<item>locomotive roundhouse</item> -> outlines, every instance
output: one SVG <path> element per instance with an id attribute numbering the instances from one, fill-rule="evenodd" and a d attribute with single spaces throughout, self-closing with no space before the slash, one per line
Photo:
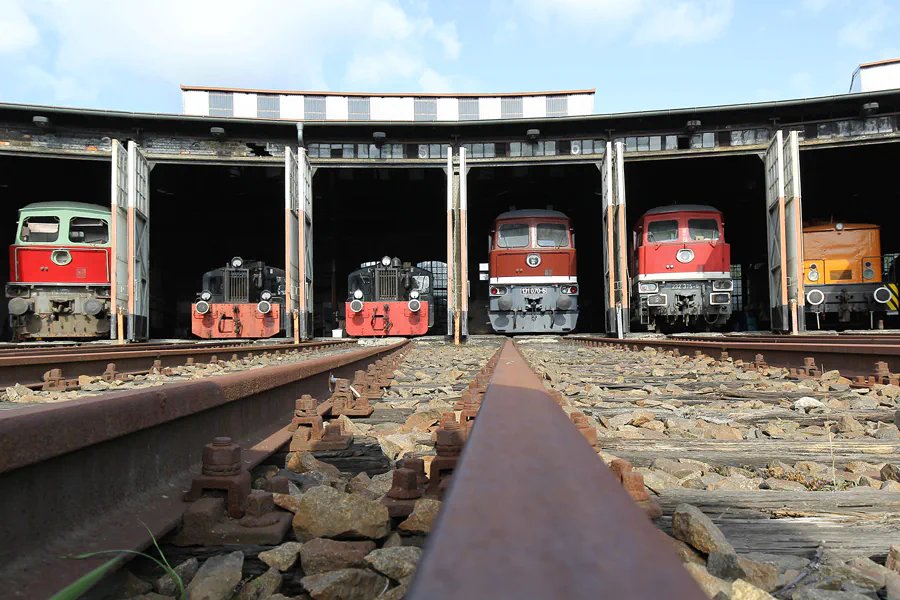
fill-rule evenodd
<path id="1" fill-rule="evenodd" d="M 551 208 L 568 216 L 576 233 L 579 275 L 578 330 L 624 334 L 628 321 L 609 319 L 609 309 L 630 309 L 628 254 L 635 223 L 647 211 L 663 205 L 705 204 L 719 209 L 731 249 L 730 272 L 733 284 L 730 325 L 735 329 L 790 330 L 816 327 L 804 319 L 807 290 L 803 289 L 802 221 L 869 223 L 880 226 L 884 272 L 900 248 L 900 186 L 894 170 L 900 159 L 900 88 L 785 101 L 612 114 L 502 114 L 471 120 L 443 119 L 439 110 L 431 120 L 339 120 L 281 115 L 277 118 L 136 113 L 0 103 L 0 184 L 6 240 L 12 244 L 18 210 L 35 202 L 67 200 L 115 208 L 111 220 L 136 215 L 143 229 L 123 228 L 135 250 L 127 284 L 117 291 L 117 310 L 147 320 L 146 329 L 126 331 L 126 338 L 191 337 L 191 307 L 201 292 L 201 276 L 232 256 L 248 256 L 286 272 L 286 310 L 299 313 L 296 330 L 287 316 L 283 336 L 312 337 L 342 327 L 349 273 L 387 253 L 435 273 L 434 333 L 453 333 L 456 319 L 462 335 L 489 332 L 489 236 L 495 217 L 508 210 Z M 6 264 L 2 276 L 10 283 L 14 265 Z M 512 94 L 527 104 L 539 94 Z M 8 324 L 7 302 L 0 309 Z"/>

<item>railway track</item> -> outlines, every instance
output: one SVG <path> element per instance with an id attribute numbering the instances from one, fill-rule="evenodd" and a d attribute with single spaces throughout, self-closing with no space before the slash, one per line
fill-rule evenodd
<path id="1" fill-rule="evenodd" d="M 282 353 L 346 346 L 356 342 L 345 340 L 326 340 L 299 343 L 228 343 L 142 344 L 64 347 L 60 348 L 41 348 L 0 351 L 0 387 L 8 387 L 17 384 L 34 389 L 58 390 L 77 389 L 79 376 L 98 377 L 116 372 L 121 376 L 145 374 L 155 367 L 159 369 L 167 367 L 182 366 L 189 362 L 207 362 L 214 357 L 221 359 L 233 358 L 242 359 L 255 355 Z M 59 371 L 52 375 L 53 382 L 46 375 L 55 368 Z M 109 370 L 111 362 L 114 368 Z"/>
<path id="2" fill-rule="evenodd" d="M 264 587 L 292 596 L 398 599 L 596 597 L 637 598 L 815 598 L 818 589 L 888 593 L 900 575 L 881 565 L 900 536 L 900 434 L 893 422 L 900 390 L 885 384 L 853 385 L 836 373 L 792 376 L 783 368 L 679 351 L 658 345 L 635 349 L 631 341 L 546 338 L 510 341 L 484 336 L 458 348 L 433 338 L 414 341 L 367 379 L 353 371 L 399 350 L 402 345 L 346 351 L 293 364 L 0 414 L 0 509 L 14 518 L 3 523 L 2 578 L 18 597 L 40 597 L 103 561 L 60 561 L 57 556 L 114 547 L 141 548 L 151 541 L 136 519 L 147 522 L 172 565 L 193 566 L 193 588 L 234 579 L 225 596 Z M 257 495 L 271 492 L 280 523 L 293 522 L 277 539 L 245 538 L 236 545 L 197 546 L 197 523 L 209 521 L 208 507 L 225 500 L 183 501 L 183 492 L 200 472 L 203 444 L 227 434 L 244 449 L 240 459 Z M 123 598 L 124 580 L 149 586 L 162 574 L 152 563 L 138 559 L 126 565 L 128 578 L 108 577 L 92 598 Z M 329 401 L 329 375 L 351 378 L 369 400 L 338 417 L 327 412 L 341 405 L 339 383 Z M 332 447 L 310 442 L 316 414 L 331 416 Z M 314 410 L 295 399 L 307 391 L 320 401 Z"/>

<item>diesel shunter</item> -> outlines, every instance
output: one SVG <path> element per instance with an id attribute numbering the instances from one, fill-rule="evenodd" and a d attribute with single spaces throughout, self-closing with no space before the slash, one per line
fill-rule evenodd
<path id="1" fill-rule="evenodd" d="M 240 257 L 233 257 L 226 266 L 204 273 L 202 280 L 203 290 L 192 307 L 192 333 L 200 338 L 266 338 L 274 336 L 284 329 L 285 315 L 285 270 L 272 267 L 260 261 L 246 261 Z"/>
<path id="2" fill-rule="evenodd" d="M 433 277 L 431 271 L 404 263 L 399 258 L 386 256 L 376 263 L 368 263 L 348 275 L 348 297 L 345 305 L 346 331 L 350 336 L 361 337 L 384 336 L 409 336 L 424 335 L 435 322 L 432 307 L 432 291 Z"/>

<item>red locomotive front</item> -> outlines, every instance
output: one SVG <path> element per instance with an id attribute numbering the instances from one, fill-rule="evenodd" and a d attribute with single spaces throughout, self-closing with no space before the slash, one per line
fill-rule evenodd
<path id="1" fill-rule="evenodd" d="M 733 283 L 730 272 L 730 246 L 725 242 L 722 213 L 711 206 L 693 205 L 674 205 L 651 209 L 638 220 L 634 229 L 632 253 L 634 273 L 638 274 L 634 283 L 632 320 L 651 329 L 664 325 L 682 324 L 686 326 L 696 325 L 702 317 L 704 323 L 709 326 L 725 324 L 731 313 Z"/>
<path id="2" fill-rule="evenodd" d="M 73 202 L 42 202 L 28 205 L 20 210 L 15 243 L 10 246 L 10 281 L 5 287 L 14 339 L 82 338 L 101 337 L 110 331 L 110 209 L 96 205 Z"/>
<path id="3" fill-rule="evenodd" d="M 578 318 L 576 263 L 574 240 L 568 217 L 562 212 L 550 210 L 513 210 L 497 216 L 491 237 L 489 263 L 490 283 L 489 317 L 494 331 L 506 333 L 564 333 L 574 330 Z"/>

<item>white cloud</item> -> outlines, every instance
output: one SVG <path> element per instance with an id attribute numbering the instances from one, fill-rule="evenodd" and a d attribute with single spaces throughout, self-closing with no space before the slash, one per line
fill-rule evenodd
<path id="1" fill-rule="evenodd" d="M 0 52 L 41 44 L 22 64 L 4 71 L 3 99 L 30 100 L 38 88 L 50 102 L 62 102 L 74 95 L 89 99 L 94 96 L 101 102 L 125 102 L 119 108 L 134 108 L 135 85 L 123 86 L 124 81 L 152 89 L 157 101 L 167 86 L 178 104 L 178 83 L 238 87 L 305 89 L 326 87 L 325 72 L 334 86 L 342 79 L 373 87 L 390 83 L 414 89 L 426 68 L 439 68 L 445 61 L 458 59 L 461 49 L 454 22 L 436 22 L 426 15 L 409 13 L 397 0 L 330 0 L 326 2 L 283 0 L 262 5 L 244 0 L 218 0 L 213 11 L 207 3 L 178 0 L 156 0 L 152 2 L 123 2 L 115 0 L 0 0 Z M 65 82 L 78 82 L 78 93 Z M 3 34 L 9 28 L 16 36 Z"/>
<path id="2" fill-rule="evenodd" d="M 803 0 L 802 3 L 803 8 L 815 12 L 819 12 L 833 3 L 833 0 Z"/>
<path id="3" fill-rule="evenodd" d="M 382 52 L 367 54 L 358 54 L 353 57 L 348 67 L 345 79 L 350 86 L 369 86 L 394 79 L 408 79 L 420 73 L 424 68 L 424 64 L 422 60 L 401 50 L 389 50 Z M 351 91 L 363 91 L 360 89 Z"/>
<path id="4" fill-rule="evenodd" d="M 39 42 L 39 32 L 29 17 L 14 0 L 0 0 L 0 55 L 18 52 L 34 46 Z"/>
<path id="5" fill-rule="evenodd" d="M 456 89 L 452 83 L 451 78 L 443 76 L 429 68 L 426 68 L 419 78 L 419 84 L 423 92 L 436 93 L 452 93 Z"/>
<path id="6" fill-rule="evenodd" d="M 683 45 L 707 42 L 718 37 L 727 27 L 731 20 L 733 12 L 733 4 L 731 0 L 713 0 L 704 2 L 681 2 L 656 9 L 648 20 L 639 25 L 634 36 L 634 41 L 639 44 L 674 43 Z"/>
<path id="7" fill-rule="evenodd" d="M 729 26 L 733 13 L 733 0 L 518 0 L 522 13 L 543 29 L 552 28 L 583 39 L 589 37 L 604 41 L 628 36 L 634 44 L 672 43 L 689 44 L 706 42 L 720 35 Z M 495 35 L 495 39 L 515 30 L 507 21 Z"/>
<path id="8" fill-rule="evenodd" d="M 892 10 L 881 1 L 877 1 L 857 6 L 862 16 L 858 19 L 851 21 L 838 31 L 838 40 L 841 44 L 860 49 L 867 49 L 873 47 L 874 43 L 873 38 L 887 26 Z"/>

